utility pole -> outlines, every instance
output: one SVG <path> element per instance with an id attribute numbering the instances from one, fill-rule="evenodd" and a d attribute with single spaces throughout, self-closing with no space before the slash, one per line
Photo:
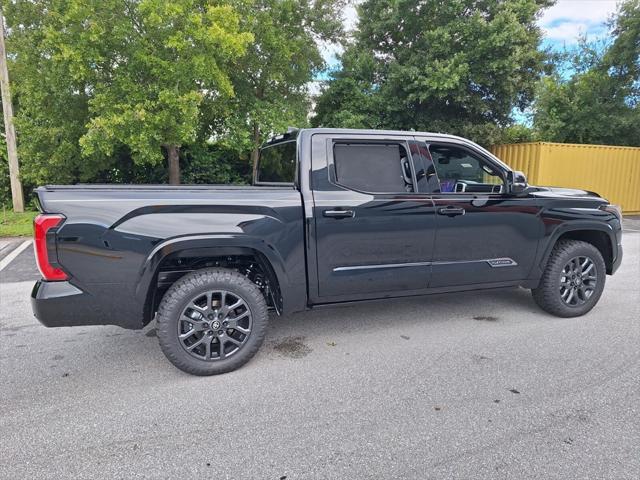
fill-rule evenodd
<path id="1" fill-rule="evenodd" d="M 19 176 L 19 166 L 17 154 L 16 139 L 15 130 L 13 122 L 13 112 L 9 81 L 5 43 L 4 39 L 5 35 L 3 10 L 0 5 L 0 86 L 2 101 L 7 148 L 9 167 L 12 198 L 14 212 L 20 213 L 24 212 L 24 203 L 22 185 Z"/>

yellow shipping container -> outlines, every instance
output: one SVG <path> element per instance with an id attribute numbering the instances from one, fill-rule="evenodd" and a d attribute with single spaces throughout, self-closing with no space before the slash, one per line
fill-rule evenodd
<path id="1" fill-rule="evenodd" d="M 524 171 L 531 185 L 567 187 L 582 189 L 596 192 L 614 204 L 620 205 L 625 214 L 640 214 L 640 147 L 632 147 L 554 143 L 544 142 L 535 142 L 494 146 L 490 150 L 499 158 L 516 170 Z"/>

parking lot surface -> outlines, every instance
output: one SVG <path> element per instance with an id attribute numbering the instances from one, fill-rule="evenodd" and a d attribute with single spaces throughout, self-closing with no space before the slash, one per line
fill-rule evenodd
<path id="1" fill-rule="evenodd" d="M 218 479 L 475 478 L 640 478 L 640 220 L 630 220 L 624 236 L 625 257 L 618 274 L 608 278 L 603 297 L 591 313 L 582 318 L 560 319 L 541 312 L 524 289 L 463 293 L 396 300 L 318 310 L 283 318 L 273 317 L 267 339 L 258 355 L 242 369 L 222 376 L 202 378 L 185 375 L 167 362 L 159 349 L 153 323 L 140 332 L 111 327 L 44 328 L 32 316 L 28 297 L 36 274 L 31 245 L 0 271 L 0 478 L 214 478 Z M 14 245 L 0 250 L 0 262 L 7 254 Z"/>

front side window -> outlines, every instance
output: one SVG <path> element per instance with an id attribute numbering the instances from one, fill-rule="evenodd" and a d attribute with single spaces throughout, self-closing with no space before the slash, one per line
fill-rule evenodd
<path id="1" fill-rule="evenodd" d="M 477 192 L 492 193 L 500 193 L 504 191 L 504 181 L 500 172 L 487 162 L 463 148 L 453 145 L 430 144 L 429 149 L 439 181 L 440 192 L 445 193 Z"/>
<path id="2" fill-rule="evenodd" d="M 414 188 L 412 171 L 409 156 L 403 143 L 346 143 L 334 143 L 333 148 L 335 171 L 337 183 L 350 189 L 373 193 L 392 193 L 413 192 Z"/>
<path id="3" fill-rule="evenodd" d="M 256 179 L 256 183 L 278 183 L 293 184 L 295 179 L 296 163 L 296 141 L 289 141 L 266 146 L 261 149 L 257 168 Z"/>

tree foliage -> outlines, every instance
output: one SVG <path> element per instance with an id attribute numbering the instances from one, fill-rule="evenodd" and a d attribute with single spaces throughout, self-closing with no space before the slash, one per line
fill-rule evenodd
<path id="1" fill-rule="evenodd" d="M 239 2 L 238 7 L 243 19 L 242 26 L 254 34 L 254 40 L 231 73 L 231 78 L 236 94 L 228 103 L 228 113 L 225 122 L 227 144 L 234 146 L 242 151 L 253 151 L 253 161 L 257 153 L 257 149 L 267 136 L 273 133 L 286 131 L 288 126 L 305 126 L 309 108 L 308 85 L 325 66 L 318 43 L 329 40 L 338 41 L 343 34 L 341 10 L 344 5 L 344 0 L 255 0 L 250 2 Z"/>
<path id="2" fill-rule="evenodd" d="M 21 177 L 27 183 L 71 183 L 79 180 L 86 181 L 90 179 L 98 163 L 97 159 L 87 160 L 82 157 L 78 140 L 83 133 L 88 111 L 87 96 L 81 84 L 72 81 L 67 65 L 53 60 L 53 52 L 45 47 L 47 25 L 50 20 L 44 13 L 44 2 L 19 1 L 8 4 L 5 11 L 10 29 L 7 46 L 10 57 L 10 73 L 16 117 L 15 121 L 18 138 L 18 151 L 21 164 Z"/>
<path id="3" fill-rule="evenodd" d="M 588 43 L 584 38 L 575 53 L 569 56 L 567 64 L 560 67 L 560 71 L 542 80 L 538 90 L 533 117 L 535 131 L 544 140 L 562 142 L 640 146 L 640 0 L 628 0 L 621 4 L 617 14 L 610 24 L 613 40 L 603 45 Z M 566 80 L 563 75 L 567 70 L 576 72 Z"/>
<path id="4" fill-rule="evenodd" d="M 318 41 L 341 38 L 341 0 L 86 0 L 12 0 L 6 11 L 11 31 L 8 40 L 14 84 L 23 176 L 37 183 L 50 182 L 70 183 L 100 179 L 138 179 L 143 173 L 166 182 L 167 175 L 155 175 L 179 156 L 184 169 L 195 162 L 202 166 L 209 160 L 211 175 L 192 175 L 183 170 L 184 181 L 227 178 L 225 171 L 234 178 L 247 169 L 233 161 L 233 175 L 225 161 L 227 153 L 217 161 L 210 155 L 232 151 L 249 164 L 249 154 L 266 136 L 283 130 L 287 126 L 305 124 L 309 105 L 307 85 L 324 66 Z"/>
<path id="5" fill-rule="evenodd" d="M 174 148 L 195 142 L 201 103 L 206 100 L 211 102 L 234 95 L 228 72 L 236 59 L 242 55 L 253 35 L 239 29 L 239 16 L 232 7 L 215 2 L 146 0 L 134 2 L 96 0 L 92 2 L 81 1 L 76 9 L 67 9 L 62 22 L 73 27 L 51 36 L 59 58 L 70 62 L 75 78 L 86 83 L 92 91 L 89 106 L 90 117 L 86 134 L 79 140 L 86 156 L 98 153 L 111 157 L 115 145 L 122 144 L 129 146 L 135 160 L 156 165 L 163 160 L 161 148 Z M 126 14 L 122 15 L 123 2 Z"/>
<path id="6" fill-rule="evenodd" d="M 73 81 L 80 84 L 88 99 L 89 121 L 79 142 L 85 157 L 98 156 L 111 157 L 117 144 L 126 145 L 138 163 L 158 164 L 163 160 L 162 147 L 169 152 L 195 141 L 198 128 L 200 104 L 206 100 L 213 102 L 233 95 L 233 88 L 228 73 L 236 59 L 241 57 L 253 36 L 239 28 L 239 15 L 231 6 L 215 1 L 181 0 L 166 2 L 162 0 L 77 0 L 53 3 L 61 7 L 47 15 L 51 20 L 45 29 L 43 46 L 51 52 L 51 61 L 65 65 Z"/>
<path id="7" fill-rule="evenodd" d="M 536 21 L 542 8 L 552 4 L 550 0 L 522 0 L 512 1 L 490 0 L 455 0 L 444 2 L 437 0 L 367 0 L 359 6 L 360 23 L 353 42 L 342 57 L 343 68 L 334 73 L 318 103 L 315 124 L 329 126 L 349 126 L 443 131 L 464 135 L 484 143 L 491 143 L 497 139 L 500 129 L 512 123 L 511 112 L 514 107 L 525 107 L 532 100 L 537 79 L 544 70 L 545 53 L 538 49 L 541 33 Z"/>

